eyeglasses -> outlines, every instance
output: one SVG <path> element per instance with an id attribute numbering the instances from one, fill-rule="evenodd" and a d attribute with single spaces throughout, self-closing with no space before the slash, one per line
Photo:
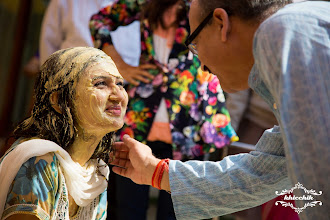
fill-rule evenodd
<path id="1" fill-rule="evenodd" d="M 196 45 L 192 43 L 192 42 L 205 26 L 213 16 L 213 11 L 211 11 L 208 15 L 200 24 L 195 30 L 187 39 L 185 42 L 186 47 L 188 47 L 188 48 L 193 54 L 198 55 L 198 52 L 196 48 Z"/>

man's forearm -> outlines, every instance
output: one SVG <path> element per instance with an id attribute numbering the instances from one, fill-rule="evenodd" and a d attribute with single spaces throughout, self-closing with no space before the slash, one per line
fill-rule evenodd
<path id="1" fill-rule="evenodd" d="M 273 131 L 266 131 L 256 147 L 257 150 L 247 154 L 241 154 L 229 156 L 219 162 L 203 161 L 189 161 L 185 162 L 177 161 L 170 161 L 170 169 L 169 176 L 171 188 L 171 194 L 177 219 L 204 219 L 219 216 L 257 206 L 268 201 L 276 196 L 275 191 L 280 191 L 284 189 L 291 188 L 291 182 L 288 177 L 286 166 L 286 160 L 284 154 L 284 148 L 281 136 L 277 128 Z"/>

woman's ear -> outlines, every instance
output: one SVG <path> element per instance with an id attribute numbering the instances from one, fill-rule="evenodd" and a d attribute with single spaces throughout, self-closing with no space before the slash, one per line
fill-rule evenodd
<path id="1" fill-rule="evenodd" d="M 59 107 L 58 102 L 58 92 L 54 92 L 52 93 L 51 93 L 50 97 L 49 97 L 52 108 L 54 108 L 55 111 L 61 114 L 62 114 L 61 108 Z"/>
<path id="2" fill-rule="evenodd" d="M 219 25 L 221 33 L 221 38 L 222 42 L 228 41 L 227 40 L 227 38 L 230 31 L 230 24 L 229 17 L 227 13 L 224 9 L 220 8 L 216 8 L 214 11 L 213 16 L 214 14 L 214 21 Z"/>

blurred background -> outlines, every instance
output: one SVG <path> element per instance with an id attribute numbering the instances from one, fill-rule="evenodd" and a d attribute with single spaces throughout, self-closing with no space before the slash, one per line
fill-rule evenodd
<path id="1" fill-rule="evenodd" d="M 49 0 L 0 0 L 0 41 L 1 43 L 0 58 L 0 138 L 2 143 L 18 122 L 27 117 L 31 108 L 32 98 L 32 93 L 35 76 L 26 68 L 30 60 L 30 69 L 33 68 L 33 57 L 37 55 L 41 22 Z"/>

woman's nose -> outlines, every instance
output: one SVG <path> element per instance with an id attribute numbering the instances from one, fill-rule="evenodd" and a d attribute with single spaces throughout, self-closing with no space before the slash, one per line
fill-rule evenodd
<path id="1" fill-rule="evenodd" d="M 109 95 L 109 99 L 112 101 L 116 101 L 120 102 L 121 101 L 124 99 L 124 96 L 121 91 L 117 88 L 112 88 Z"/>

